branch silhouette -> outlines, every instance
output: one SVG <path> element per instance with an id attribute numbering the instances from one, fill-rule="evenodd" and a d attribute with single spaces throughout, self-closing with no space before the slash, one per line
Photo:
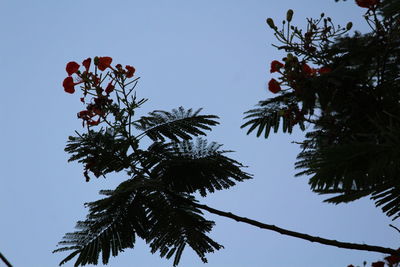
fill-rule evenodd
<path id="1" fill-rule="evenodd" d="M 236 215 L 230 212 L 221 211 L 202 204 L 194 204 L 197 208 L 205 210 L 213 214 L 232 219 L 236 221 L 241 222 L 255 226 L 260 228 L 277 232 L 281 234 L 298 238 L 330 246 L 335 246 L 340 248 L 357 250 L 377 252 L 387 254 L 400 256 L 400 252 L 394 249 L 378 246 L 345 242 L 314 236 L 285 229 L 278 227 L 274 225 L 267 224 L 254 220 Z"/>
<path id="2" fill-rule="evenodd" d="M 7 267 L 12 267 L 11 263 L 6 259 L 4 255 L 0 252 L 0 259 L 5 263 Z"/>

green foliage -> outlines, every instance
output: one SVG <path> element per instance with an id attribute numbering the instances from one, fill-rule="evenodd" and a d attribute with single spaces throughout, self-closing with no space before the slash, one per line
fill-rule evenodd
<path id="1" fill-rule="evenodd" d="M 330 198 L 324 201 L 336 204 L 356 200 L 362 197 L 370 195 L 375 202 L 377 206 L 382 206 L 382 210 L 389 216 L 393 216 L 395 219 L 399 217 L 399 204 L 400 196 L 398 175 L 400 170 L 400 164 L 399 160 L 400 156 L 400 121 L 394 118 L 388 125 L 371 123 L 382 132 L 377 133 L 375 132 L 362 136 L 365 141 L 357 141 L 362 138 L 354 138 L 354 141 L 346 144 L 340 144 L 332 145 L 323 149 L 307 149 L 299 154 L 296 169 L 304 169 L 296 175 L 312 175 L 310 182 L 311 188 L 316 192 L 322 194 L 338 194 L 337 196 Z M 372 138 L 376 140 L 379 138 L 379 142 L 371 142 Z"/>
<path id="2" fill-rule="evenodd" d="M 205 235 L 211 231 L 214 222 L 203 219 L 201 211 L 194 207 L 195 198 L 185 193 L 177 194 L 168 191 L 164 191 L 164 187 L 161 183 L 138 177 L 135 177 L 124 182 L 113 191 L 102 191 L 107 197 L 97 201 L 85 204 L 89 207 L 89 213 L 86 220 L 77 223 L 78 232 L 66 234 L 63 241 L 59 243 L 63 247 L 54 251 L 57 252 L 71 250 L 74 251 L 59 264 L 64 263 L 78 255 L 75 265 L 97 264 L 101 252 L 103 264 L 107 264 L 111 255 L 116 256 L 127 248 L 133 248 L 137 236 L 143 239 L 149 244 L 152 253 L 159 252 L 161 257 L 170 258 L 174 255 L 174 265 L 178 264 L 185 245 L 188 244 L 199 256 L 206 263 L 205 254 L 223 247 Z"/>
<path id="3" fill-rule="evenodd" d="M 331 19 L 310 19 L 305 33 L 293 26 L 283 26 L 281 30 L 273 28 L 278 39 L 283 45 L 277 47 L 289 53 L 283 60 L 286 65 L 280 70 L 282 75 L 281 83 L 288 88 L 283 90 L 277 96 L 260 102 L 257 108 L 246 112 L 247 122 L 241 127 L 249 127 L 248 134 L 256 130 L 256 135 L 260 136 L 264 130 L 267 138 L 271 128 L 278 132 L 280 120 L 289 120 L 281 115 L 290 108 L 301 111 L 304 116 L 298 116 L 298 123 L 303 122 L 315 128 L 307 132 L 301 146 L 302 150 L 295 165 L 299 172 L 296 176 L 305 175 L 310 177 L 309 183 L 312 190 L 320 194 L 335 194 L 327 202 L 338 204 L 353 201 L 368 195 L 387 215 L 397 219 L 400 215 L 400 156 L 399 152 L 400 120 L 400 30 L 399 1 L 385 0 L 376 9 L 370 9 L 366 14 L 366 20 L 372 30 L 367 34 L 356 33 L 352 36 L 345 36 L 339 30 L 339 35 L 332 34 L 333 39 L 322 34 L 333 30 Z M 307 76 L 298 68 L 307 63 L 320 67 L 329 67 L 330 73 L 318 75 L 318 69 Z M 293 128 L 286 126 L 295 124 L 288 122 L 283 124 L 282 131 L 291 133 Z M 323 26 L 318 25 L 323 20 Z"/>
<path id="4" fill-rule="evenodd" d="M 219 145 L 214 142 L 208 145 L 205 139 L 197 139 L 197 143 L 186 141 L 178 143 L 172 143 L 162 155 L 159 159 L 158 163 L 151 169 L 151 175 L 163 181 L 169 188 L 175 192 L 181 192 L 192 193 L 199 192 L 202 196 L 206 196 L 207 192 L 211 193 L 217 190 L 227 189 L 235 185 L 235 181 L 242 181 L 246 179 L 250 179 L 249 175 L 243 172 L 240 168 L 244 166 L 238 162 L 223 155 L 227 151 L 218 151 Z"/>
<path id="5" fill-rule="evenodd" d="M 85 221 L 79 221 L 76 225 L 77 231 L 65 235 L 55 252 L 71 251 L 69 255 L 61 261 L 60 266 L 76 257 L 75 266 L 90 264 L 97 264 L 101 256 L 103 264 L 107 264 L 111 256 L 116 256 L 127 248 L 133 248 L 138 237 L 147 242 L 152 252 L 168 259 L 173 257 L 174 266 L 178 264 L 185 247 L 189 246 L 194 250 L 203 262 L 207 262 L 206 254 L 222 248 L 220 244 L 211 239 L 208 235 L 215 223 L 205 219 L 196 205 L 197 201 L 192 194 L 199 193 L 203 195 L 232 187 L 237 182 L 252 178 L 249 174 L 242 171 L 243 165 L 225 155 L 228 151 L 220 150 L 221 146 L 214 142 L 208 144 L 206 140 L 199 138 L 195 141 L 190 141 L 195 136 L 206 135 L 205 131 L 218 124 L 216 115 L 200 115 L 201 109 L 194 111 L 180 107 L 169 112 L 158 110 L 135 121 L 133 117 L 136 109 L 140 107 L 144 100 L 136 101 L 136 97 L 129 97 L 124 85 L 125 80 L 120 80 L 121 91 L 117 91 L 117 101 L 102 102 L 101 111 L 107 111 L 101 117 L 106 126 L 96 130 L 89 125 L 87 132 L 69 138 L 65 151 L 72 155 L 68 161 L 77 161 L 84 165 L 84 175 L 89 182 L 90 171 L 97 177 L 124 171 L 129 178 L 114 190 L 104 190 L 100 192 L 105 198 L 85 204 L 90 209 Z M 146 147 L 141 141 L 145 137 L 149 137 L 150 145 Z"/>
<path id="6" fill-rule="evenodd" d="M 260 107 L 245 112 L 246 115 L 244 119 L 248 119 L 249 120 L 240 127 L 243 128 L 250 126 L 247 132 L 248 135 L 255 130 L 257 130 L 256 135 L 258 138 L 264 131 L 264 137 L 267 139 L 272 128 L 275 134 L 278 132 L 282 120 L 282 129 L 284 133 L 292 133 L 294 126 L 298 123 L 301 130 L 305 130 L 304 121 L 300 120 L 298 107 L 293 93 L 286 93 L 279 96 L 264 101 L 260 101 L 258 105 Z"/>
<path id="7" fill-rule="evenodd" d="M 137 129 L 144 131 L 141 135 L 146 135 L 154 141 L 165 141 L 165 137 L 177 142 L 179 138 L 184 139 L 191 139 L 191 136 L 207 135 L 203 130 L 211 130 L 210 126 L 214 126 L 219 123 L 213 119 L 217 119 L 219 117 L 212 115 L 199 115 L 200 109 L 194 112 L 190 109 L 186 111 L 182 106 L 177 109 L 174 109 L 170 112 L 158 110 L 149 113 L 149 116 L 143 117 L 134 123 Z"/>
<path id="8" fill-rule="evenodd" d="M 131 163 L 134 161 L 135 155 L 133 154 L 127 155 L 130 144 L 123 137 L 119 137 L 109 131 L 108 132 L 102 129 L 97 132 L 91 130 L 87 133 L 73 137 L 71 136 L 68 141 L 65 151 L 72 154 L 68 162 L 77 161 L 84 164 L 96 177 L 103 176 L 108 173 L 114 172 L 118 172 L 124 169 L 131 167 Z"/>

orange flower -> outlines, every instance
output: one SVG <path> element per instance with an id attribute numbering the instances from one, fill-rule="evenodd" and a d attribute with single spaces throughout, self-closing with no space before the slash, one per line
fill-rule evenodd
<path id="1" fill-rule="evenodd" d="M 99 70 L 104 71 L 105 69 L 110 67 L 112 60 L 112 58 L 110 57 L 100 57 L 99 56 L 97 65 Z"/>
<path id="2" fill-rule="evenodd" d="M 380 1 L 378 0 L 356 0 L 356 4 L 361 7 L 366 8 L 371 8 L 378 4 L 379 4 Z"/>
<path id="3" fill-rule="evenodd" d="M 70 77 L 73 73 L 76 73 L 79 69 L 80 65 L 77 63 L 73 61 L 72 61 L 68 63 L 67 63 L 66 67 L 66 71 Z"/>
<path id="4" fill-rule="evenodd" d="M 279 72 L 280 68 L 284 67 L 284 64 L 276 60 L 275 60 L 271 62 L 271 66 L 270 71 L 271 73 L 278 72 Z"/>
<path id="5" fill-rule="evenodd" d="M 277 93 L 282 90 L 281 89 L 280 85 L 278 81 L 274 79 L 271 79 L 268 84 L 268 87 L 269 91 L 270 91 L 275 94 L 276 93 Z"/>
<path id="6" fill-rule="evenodd" d="M 68 76 L 68 77 L 64 79 L 63 83 L 64 91 L 68 93 L 72 94 L 76 91 L 75 90 L 74 88 L 75 84 L 72 77 Z"/>
<path id="7" fill-rule="evenodd" d="M 133 76 L 135 72 L 135 68 L 129 65 L 126 66 L 127 71 L 126 73 L 126 77 L 129 78 L 133 77 Z"/>

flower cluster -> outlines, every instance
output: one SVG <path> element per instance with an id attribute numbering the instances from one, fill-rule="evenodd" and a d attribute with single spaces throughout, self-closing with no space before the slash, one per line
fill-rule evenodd
<path id="1" fill-rule="evenodd" d="M 270 73 L 274 73 L 276 72 L 281 74 L 280 82 L 273 78 L 269 81 L 268 86 L 269 91 L 275 94 L 282 90 L 281 85 L 284 84 L 292 88 L 296 91 L 300 91 L 301 88 L 299 86 L 300 82 L 299 81 L 328 73 L 332 71 L 330 67 L 324 66 L 320 68 L 316 69 L 311 67 L 305 62 L 300 62 L 297 58 L 290 54 L 282 60 L 286 63 L 282 63 L 277 60 L 272 61 L 270 68 Z"/>
<path id="2" fill-rule="evenodd" d="M 68 75 L 63 82 L 64 91 L 70 94 L 75 93 L 75 86 L 80 85 L 84 95 L 80 99 L 85 105 L 86 103 L 86 109 L 78 112 L 77 117 L 83 120 L 83 125 L 94 126 L 99 124 L 102 118 L 105 118 L 107 110 L 107 106 L 111 104 L 113 100 L 110 97 L 110 93 L 114 92 L 116 84 L 120 81 L 123 81 L 127 78 L 133 78 L 136 69 L 128 64 L 124 69 L 121 64 L 117 64 L 114 68 L 111 64 L 112 62 L 112 57 L 95 57 L 93 60 L 95 68 L 93 73 L 89 70 L 92 62 L 92 58 L 87 58 L 82 63 L 83 69 L 81 72 L 79 63 L 72 61 L 66 64 L 66 71 Z M 102 85 L 107 77 L 110 80 L 105 87 Z M 85 99 L 88 95 L 92 97 L 87 105 Z M 107 73 L 99 73 L 107 70 Z"/>

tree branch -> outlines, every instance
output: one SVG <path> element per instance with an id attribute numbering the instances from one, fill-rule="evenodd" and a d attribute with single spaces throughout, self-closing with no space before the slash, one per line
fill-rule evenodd
<path id="1" fill-rule="evenodd" d="M 400 229 L 395 226 L 391 224 L 388 225 L 393 228 L 399 232 L 400 234 Z"/>
<path id="2" fill-rule="evenodd" d="M 341 248 L 359 250 L 377 252 L 387 254 L 400 256 L 400 252 L 394 249 L 364 244 L 351 243 L 328 239 L 316 236 L 312 236 L 307 234 L 297 232 L 281 228 L 274 225 L 271 225 L 243 217 L 238 216 L 229 212 L 222 211 L 200 204 L 195 204 L 196 207 L 207 211 L 214 214 L 232 219 L 236 221 L 241 222 L 255 226 L 260 228 L 269 230 L 277 232 L 281 234 L 290 236 L 326 245 L 331 246 L 335 246 Z"/>
<path id="3" fill-rule="evenodd" d="M 0 258 L 7 266 L 8 267 L 12 267 L 12 266 L 8 260 L 4 257 L 2 253 L 0 253 Z"/>

